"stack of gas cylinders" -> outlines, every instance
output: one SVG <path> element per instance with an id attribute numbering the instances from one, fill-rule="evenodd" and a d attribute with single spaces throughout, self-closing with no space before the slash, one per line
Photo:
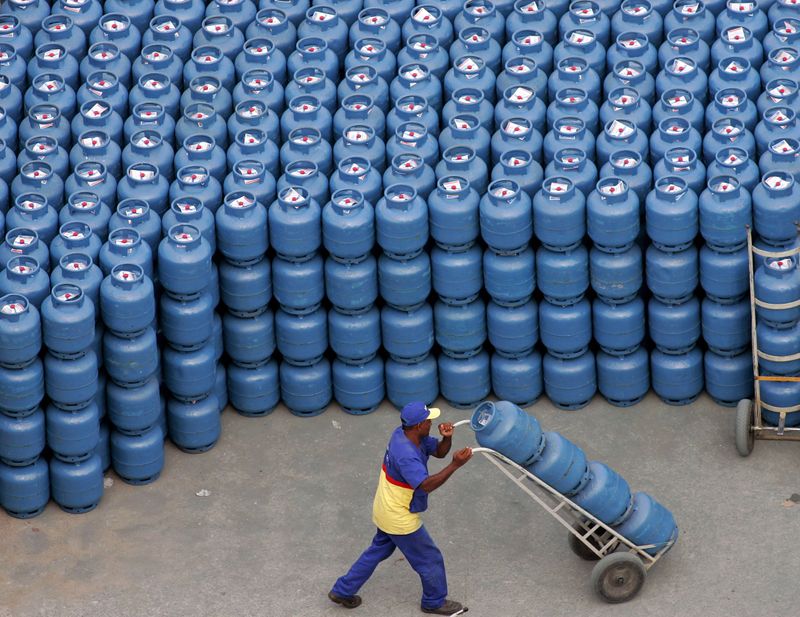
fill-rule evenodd
<path id="1" fill-rule="evenodd" d="M 480 445 L 498 452 L 524 468 L 559 493 L 563 495 L 636 545 L 652 545 L 646 552 L 655 555 L 669 548 L 678 538 L 678 528 L 671 512 L 645 492 L 632 493 L 628 484 L 617 472 L 600 461 L 588 461 L 582 449 L 557 432 L 543 432 L 537 420 L 509 401 L 483 402 L 475 408 L 470 423 Z"/>
<path id="2" fill-rule="evenodd" d="M 752 394 L 746 232 L 751 223 L 759 248 L 791 251 L 800 219 L 800 128 L 796 115 L 800 74 L 800 11 L 792 0 L 443 0 L 12 0 L 0 2 L 0 295 L 11 309 L 3 327 L 38 317 L 41 345 L 30 356 L 0 360 L 2 431 L 1 475 L 8 486 L 50 478 L 58 503 L 75 512 L 97 503 L 96 480 L 79 500 L 68 481 L 99 461 L 133 484 L 155 480 L 163 463 L 163 437 L 189 452 L 204 452 L 220 439 L 219 411 L 229 402 L 243 416 L 264 416 L 282 401 L 296 416 L 316 416 L 333 401 L 350 414 L 369 413 L 386 398 L 395 405 L 442 396 L 453 406 L 472 407 L 491 394 L 526 406 L 544 394 L 561 409 L 579 409 L 598 393 L 617 406 L 635 405 L 651 388 L 667 403 L 688 404 L 704 390 L 726 406 Z M 760 316 L 767 346 L 797 345 L 796 319 Z M 94 309 L 78 348 L 49 344 L 72 315 Z M 56 424 L 81 419 L 84 445 L 67 447 Z M 768 269 L 757 256 L 755 269 L 791 279 L 797 258 Z M 45 444 L 55 430 L 44 459 L 14 444 Z M 41 392 L 9 385 L 42 376 Z M 38 511 L 37 500 L 7 508 L 18 513 Z M 769 400 L 795 400 L 789 385 Z M 793 376 L 794 364 L 764 369 Z M 140 304 L 143 288 L 153 301 Z"/>

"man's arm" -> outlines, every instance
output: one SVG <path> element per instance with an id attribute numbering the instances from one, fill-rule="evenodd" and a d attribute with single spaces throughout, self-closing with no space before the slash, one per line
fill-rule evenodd
<path id="1" fill-rule="evenodd" d="M 442 423 L 437 426 L 442 437 L 437 446 L 434 456 L 437 458 L 444 458 L 449 452 L 452 445 L 453 425 L 450 423 Z"/>
<path id="2" fill-rule="evenodd" d="M 464 448 L 454 454 L 451 463 L 437 473 L 425 479 L 418 487 L 427 493 L 430 493 L 444 484 L 457 469 L 465 464 L 472 457 L 472 452 L 470 448 Z"/>

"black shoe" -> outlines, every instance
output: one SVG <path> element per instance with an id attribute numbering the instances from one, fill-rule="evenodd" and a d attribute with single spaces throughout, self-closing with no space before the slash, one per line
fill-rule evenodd
<path id="1" fill-rule="evenodd" d="M 335 603 L 340 605 L 346 608 L 351 609 L 356 608 L 361 605 L 362 601 L 360 596 L 356 595 L 349 597 L 342 597 L 335 594 L 332 591 L 328 593 L 328 598 Z"/>
<path id="2" fill-rule="evenodd" d="M 460 603 L 452 600 L 446 600 L 442 606 L 434 609 L 421 607 L 422 612 L 430 614 L 445 615 L 451 616 L 453 615 L 466 613 L 469 609 Z"/>

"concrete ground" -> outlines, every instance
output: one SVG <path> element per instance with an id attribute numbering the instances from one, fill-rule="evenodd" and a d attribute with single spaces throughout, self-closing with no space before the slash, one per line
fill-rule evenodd
<path id="1" fill-rule="evenodd" d="M 228 617 L 419 616 L 419 581 L 398 552 L 385 562 L 362 590 L 364 605 L 352 613 L 330 603 L 325 596 L 335 578 L 345 571 L 372 537 L 371 503 L 386 439 L 398 421 L 397 412 L 387 404 L 369 417 L 351 417 L 334 407 L 314 419 L 295 418 L 281 407 L 265 419 L 248 419 L 226 410 L 223 437 L 215 449 L 203 455 L 185 455 L 168 445 L 166 468 L 160 480 L 150 486 L 132 488 L 109 473 L 105 498 L 94 513 L 67 515 L 51 503 L 43 516 L 24 522 L 0 515 L 2 561 L 0 615 L 64 617 Z M 588 408 L 573 413 L 556 410 L 545 400 L 530 408 L 547 430 L 558 430 L 624 475 L 634 489 L 647 490 L 673 510 L 681 530 L 680 542 L 651 570 L 641 596 L 625 605 L 607 606 L 592 593 L 589 583 L 591 566 L 570 553 L 563 528 L 479 455 L 433 495 L 424 521 L 446 556 L 451 596 L 470 605 L 470 615 L 503 617 L 564 616 L 767 617 L 798 614 L 800 505 L 788 499 L 800 490 L 800 444 L 759 441 L 750 459 L 740 459 L 733 446 L 732 413 L 704 398 L 688 408 L 663 406 L 652 393 L 643 404 L 622 411 L 597 398 Z M 446 420 L 463 419 L 468 413 L 443 406 Z M 456 434 L 456 446 L 475 443 L 467 430 Z M 433 458 L 432 471 L 443 464 Z"/>

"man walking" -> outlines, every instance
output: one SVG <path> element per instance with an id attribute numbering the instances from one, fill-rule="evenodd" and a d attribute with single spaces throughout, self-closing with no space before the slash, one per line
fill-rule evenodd
<path id="1" fill-rule="evenodd" d="M 429 408 L 422 402 L 412 402 L 401 410 L 401 425 L 392 434 L 385 454 L 373 505 L 373 521 L 378 528 L 371 545 L 366 549 L 346 574 L 338 579 L 328 595 L 332 601 L 347 608 L 357 608 L 363 600 L 356 593 L 372 574 L 379 563 L 388 558 L 397 547 L 421 579 L 423 590 L 421 605 L 421 612 L 442 615 L 453 615 L 468 611 L 460 603 L 447 599 L 447 585 L 443 556 L 422 524 L 420 513 L 427 509 L 428 494 L 442 485 L 454 472 L 472 457 L 471 448 L 465 448 L 455 453 L 450 464 L 432 476 L 428 476 L 427 463 L 430 455 L 443 459 L 451 449 L 453 426 L 447 422 L 438 425 L 441 441 L 429 436 L 432 421 L 441 415 L 438 408 Z"/>

